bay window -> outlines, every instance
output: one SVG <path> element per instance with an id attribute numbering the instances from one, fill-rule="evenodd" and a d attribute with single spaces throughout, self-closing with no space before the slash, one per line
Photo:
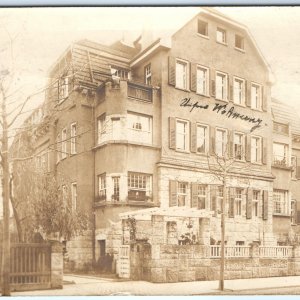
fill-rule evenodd
<path id="1" fill-rule="evenodd" d="M 136 142 L 143 143 L 152 144 L 152 118 L 151 116 L 143 115 L 135 113 L 128 112 L 127 116 L 128 132 L 128 140 Z"/>
<path id="2" fill-rule="evenodd" d="M 131 172 L 129 172 L 128 175 L 128 200 L 142 201 L 146 201 L 152 197 L 152 176 L 147 174 Z"/>

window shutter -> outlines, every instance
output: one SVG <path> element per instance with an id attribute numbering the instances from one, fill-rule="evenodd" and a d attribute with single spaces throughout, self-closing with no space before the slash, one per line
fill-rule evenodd
<path id="1" fill-rule="evenodd" d="M 172 117 L 169 117 L 169 136 L 170 134 L 169 141 L 169 145 L 170 149 L 176 149 L 176 118 Z"/>
<path id="2" fill-rule="evenodd" d="M 191 186 L 191 207 L 199 208 L 198 207 L 198 184 L 196 183 L 192 183 Z"/>
<path id="3" fill-rule="evenodd" d="M 211 97 L 215 97 L 216 93 L 216 89 L 215 74 L 215 70 L 211 69 L 210 70 L 210 93 Z"/>
<path id="4" fill-rule="evenodd" d="M 267 164 L 267 140 L 266 138 L 262 138 L 262 162 L 263 164 Z"/>
<path id="5" fill-rule="evenodd" d="M 251 107 L 251 84 L 247 84 L 247 81 L 245 81 L 245 89 L 246 105 L 247 107 Z"/>
<path id="6" fill-rule="evenodd" d="M 171 180 L 169 182 L 169 207 L 176 206 L 177 206 L 177 181 Z"/>
<path id="7" fill-rule="evenodd" d="M 247 135 L 246 138 L 246 150 L 245 157 L 246 161 L 251 162 L 251 136 Z"/>
<path id="8" fill-rule="evenodd" d="M 296 178 L 299 179 L 300 179 L 300 166 L 298 166 L 298 162 L 300 162 L 300 157 L 297 157 L 296 160 Z"/>
<path id="9" fill-rule="evenodd" d="M 233 143 L 234 131 L 228 131 L 227 142 L 226 153 L 229 158 L 233 158 L 234 154 Z"/>
<path id="10" fill-rule="evenodd" d="M 176 82 L 176 61 L 175 57 L 173 57 L 169 56 L 168 74 L 168 78 L 169 84 L 175 86 Z"/>
<path id="11" fill-rule="evenodd" d="M 210 131 L 209 129 L 210 135 L 210 153 L 211 155 L 215 155 L 215 129 L 214 127 L 210 127 Z"/>
<path id="12" fill-rule="evenodd" d="M 266 89 L 262 86 L 261 89 L 261 93 L 262 109 L 263 111 L 267 111 L 267 98 L 265 92 Z"/>
<path id="13" fill-rule="evenodd" d="M 193 63 L 191 63 L 191 91 L 192 91 L 196 92 L 197 88 L 197 64 Z"/>
<path id="14" fill-rule="evenodd" d="M 233 77 L 229 75 L 228 76 L 228 81 L 229 95 L 228 100 L 232 102 L 234 98 L 234 94 L 233 83 Z"/>
<path id="15" fill-rule="evenodd" d="M 195 123 L 191 123 L 191 143 L 190 147 L 191 152 L 197 152 L 197 124 Z"/>
<path id="16" fill-rule="evenodd" d="M 295 215 L 295 222 L 296 224 L 300 224 L 300 200 L 296 200 L 295 203 L 295 209 L 294 207 Z"/>
<path id="17" fill-rule="evenodd" d="M 264 190 L 263 193 L 263 220 L 267 220 L 268 218 L 268 191 Z"/>
<path id="18" fill-rule="evenodd" d="M 246 202 L 246 217 L 247 219 L 251 219 L 252 217 L 252 193 L 253 193 L 252 189 L 248 189 L 247 197 Z"/>
<path id="19" fill-rule="evenodd" d="M 230 218 L 234 218 L 234 212 L 235 214 L 234 210 L 235 196 L 235 188 L 230 188 L 229 203 L 229 216 Z"/>
<path id="20" fill-rule="evenodd" d="M 218 215 L 217 214 L 217 205 L 216 188 L 217 188 L 215 185 L 211 185 L 210 188 L 211 205 L 211 210 L 214 211 L 214 216 Z"/>

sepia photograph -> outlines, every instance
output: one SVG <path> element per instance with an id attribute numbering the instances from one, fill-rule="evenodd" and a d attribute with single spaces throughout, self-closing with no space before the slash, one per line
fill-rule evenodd
<path id="1" fill-rule="evenodd" d="M 227 6 L 191 6 L 137 7 L 0 7 L 0 257 L 1 269 L 0 292 L 2 296 L 101 296 L 238 295 L 300 295 L 300 6 Z"/>

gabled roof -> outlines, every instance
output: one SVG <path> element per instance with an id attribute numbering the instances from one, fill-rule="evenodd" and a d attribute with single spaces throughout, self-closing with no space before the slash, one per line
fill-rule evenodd
<path id="1" fill-rule="evenodd" d="M 272 108 L 273 121 L 274 121 L 285 124 L 289 124 L 291 129 L 292 134 L 299 135 L 300 135 L 300 118 L 294 108 L 276 99 L 272 98 L 272 105 L 271 110 Z"/>

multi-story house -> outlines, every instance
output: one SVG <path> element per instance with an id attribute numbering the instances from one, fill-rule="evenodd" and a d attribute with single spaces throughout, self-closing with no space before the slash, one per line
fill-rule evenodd
<path id="1" fill-rule="evenodd" d="M 217 161 L 230 162 L 232 166 L 227 170 L 226 233 L 226 244 L 231 245 L 246 245 L 255 242 L 265 245 L 276 245 L 277 241 L 273 232 L 279 217 L 273 215 L 277 208 L 272 199 L 280 196 L 278 191 L 290 189 L 278 184 L 273 192 L 273 179 L 283 173 L 276 173 L 274 162 L 280 157 L 272 159 L 272 148 L 277 153 L 283 149 L 276 146 L 277 136 L 272 139 L 273 129 L 273 118 L 271 112 L 271 84 L 269 67 L 248 29 L 243 25 L 211 9 L 203 9 L 200 13 L 168 37 L 158 38 L 147 44 L 140 38 L 130 45 L 123 42 L 117 42 L 109 47 L 85 40 L 75 43 L 63 54 L 50 71 L 49 87 L 43 107 L 43 118 L 48 118 L 50 124 L 36 142 L 37 147 L 45 152 L 48 172 L 53 172 L 62 185 L 68 185 L 71 190 L 73 207 L 90 211 L 93 228 L 83 237 L 69 243 L 69 258 L 79 262 L 91 262 L 111 250 L 115 251 L 122 244 L 119 214 L 136 211 L 135 216 L 150 214 L 154 206 L 164 210 L 176 210 L 188 218 L 191 212 L 198 211 L 199 229 L 203 218 L 209 218 L 210 243 L 217 244 L 220 240 L 220 215 L 223 192 L 221 178 L 216 176 Z M 290 206 L 284 213 L 290 214 Z M 283 141 L 291 147 L 291 142 Z"/>

